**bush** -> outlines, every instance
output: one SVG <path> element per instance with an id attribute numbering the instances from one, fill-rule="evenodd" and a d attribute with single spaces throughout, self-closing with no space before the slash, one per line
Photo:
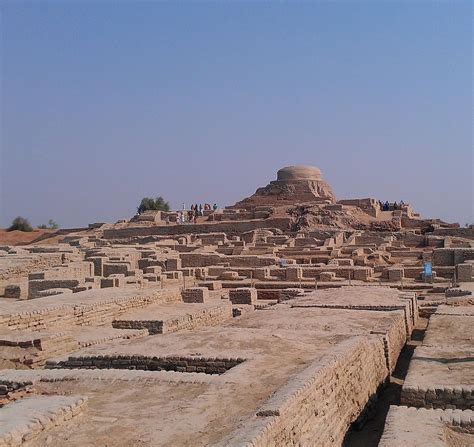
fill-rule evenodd
<path id="1" fill-rule="evenodd" d="M 16 230 L 20 231 L 29 232 L 33 231 L 33 229 L 30 223 L 27 219 L 20 216 L 18 216 L 13 220 L 11 225 L 8 229 L 7 231 L 12 231 Z"/>
<path id="2" fill-rule="evenodd" d="M 50 219 L 49 218 L 48 224 L 43 224 L 38 226 L 39 229 L 58 229 L 59 227 L 57 223 L 54 220 Z"/>
<path id="3" fill-rule="evenodd" d="M 161 196 L 160 196 L 155 199 L 148 197 L 143 198 L 140 203 L 139 207 L 137 209 L 138 214 L 142 214 L 144 211 L 151 210 L 170 211 L 170 207 L 169 203 L 164 200 Z"/>

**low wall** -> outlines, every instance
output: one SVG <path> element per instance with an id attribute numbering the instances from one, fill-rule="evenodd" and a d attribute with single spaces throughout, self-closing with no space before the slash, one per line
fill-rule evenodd
<path id="1" fill-rule="evenodd" d="M 240 428 L 217 445 L 224 446 L 235 446 L 250 445 L 255 447 L 307 445 L 323 447 L 340 446 L 351 423 L 356 420 L 371 396 L 375 394 L 379 386 L 386 380 L 388 373 L 385 360 L 383 339 L 377 335 L 368 337 L 355 337 L 336 346 L 332 353 L 317 360 L 300 373 L 292 377 L 289 382 L 274 394 L 269 399 L 250 420 L 243 421 Z"/>
<path id="2" fill-rule="evenodd" d="M 7 280 L 26 276 L 30 273 L 43 270 L 59 265 L 63 263 L 63 253 L 48 253 L 46 254 L 41 254 L 41 256 L 33 257 L 20 264 L 5 268 L 0 271 L 0 280 Z"/>
<path id="3" fill-rule="evenodd" d="M 2 409 L 0 416 L 0 446 L 16 447 L 21 445 L 25 442 L 32 440 L 44 430 L 64 424 L 73 417 L 83 412 L 87 406 L 87 397 L 73 396 L 31 396 L 14 402 L 7 405 Z"/>
<path id="4" fill-rule="evenodd" d="M 401 397 L 401 405 L 422 408 L 458 409 L 463 410 L 474 408 L 474 385 L 469 385 L 455 386 L 435 385 L 413 387 L 407 386 L 403 386 Z"/>
<path id="5" fill-rule="evenodd" d="M 90 304 L 68 304 L 56 306 L 52 306 L 45 309 L 34 311 L 0 315 L 0 327 L 16 330 L 38 330 L 59 327 L 66 327 L 69 325 L 98 325 L 111 323 L 113 319 L 134 308 L 140 308 L 153 303 L 160 302 L 177 301 L 181 299 L 181 294 L 179 289 L 173 289 L 147 295 L 140 295 L 129 297 L 104 300 L 99 300 Z"/>
<path id="6" fill-rule="evenodd" d="M 81 368 L 89 369 L 93 368 L 102 369 L 130 369 L 154 371 L 162 371 L 160 370 L 183 372 L 194 372 L 210 374 L 222 374 L 246 360 L 239 358 L 214 358 L 192 357 L 154 357 L 135 355 L 133 356 L 121 355 L 116 356 L 84 357 L 70 357 L 66 360 L 57 362 L 53 361 L 48 361 L 46 367 L 50 369 L 72 369 Z"/>
<path id="7" fill-rule="evenodd" d="M 229 235 L 238 234 L 256 229 L 267 228 L 277 228 L 283 230 L 288 230 L 291 218 L 270 218 L 270 219 L 246 221 L 240 221 L 226 222 L 207 224 L 189 224 L 177 225 L 155 226 L 133 227 L 118 229 L 104 229 L 103 236 L 104 239 L 121 239 L 141 236 L 191 234 L 207 233 L 224 232 Z"/>
<path id="8" fill-rule="evenodd" d="M 226 320 L 232 318 L 232 307 L 229 303 L 205 309 L 184 315 L 180 317 L 166 320 L 113 320 L 112 327 L 119 329 L 147 329 L 150 334 L 159 334 L 175 332 L 182 330 L 192 330 L 201 327 L 215 326 L 220 324 Z"/>

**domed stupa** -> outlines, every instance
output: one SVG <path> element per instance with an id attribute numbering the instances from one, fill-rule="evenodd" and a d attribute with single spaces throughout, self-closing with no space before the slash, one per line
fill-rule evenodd
<path id="1" fill-rule="evenodd" d="M 281 168 L 277 173 L 277 180 L 271 181 L 267 186 L 257 189 L 255 194 L 235 204 L 234 207 L 239 208 L 251 209 L 260 206 L 274 206 L 293 205 L 303 203 L 335 203 L 336 198 L 329 184 L 322 179 L 321 169 L 311 166 L 301 165 L 299 166 L 289 166 Z"/>

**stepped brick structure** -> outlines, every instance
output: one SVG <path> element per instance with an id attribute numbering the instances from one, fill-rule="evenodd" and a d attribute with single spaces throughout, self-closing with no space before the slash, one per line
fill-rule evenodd
<path id="1" fill-rule="evenodd" d="M 39 447 L 50 445 L 78 447 L 87 445 L 142 446 L 312 446 L 319 447 L 364 445 L 399 446 L 473 446 L 474 370 L 473 329 L 474 307 L 474 228 L 419 217 L 409 205 L 391 204 L 382 208 L 375 198 L 337 200 L 317 167 L 292 166 L 278 170 L 277 179 L 231 208 L 208 210 L 191 222 L 178 219 L 180 212 L 152 212 L 108 224 L 91 224 L 88 228 L 53 232 L 25 246 L 0 245 L 0 445 Z M 401 387 L 401 397 L 394 396 L 393 387 Z M 386 392 L 393 406 L 388 410 Z M 413 356 L 399 355 L 414 350 Z"/>
<path id="2" fill-rule="evenodd" d="M 312 166 L 289 166 L 281 169 L 277 172 L 277 180 L 270 182 L 266 187 L 258 188 L 254 195 L 239 202 L 234 205 L 235 208 L 253 209 L 260 206 L 270 206 L 293 205 L 296 203 L 316 202 L 317 203 L 334 203 L 336 199 L 331 187 L 322 178 L 320 169 Z"/>

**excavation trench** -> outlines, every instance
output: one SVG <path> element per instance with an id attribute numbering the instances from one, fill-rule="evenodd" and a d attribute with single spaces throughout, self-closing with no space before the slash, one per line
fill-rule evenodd
<path id="1" fill-rule="evenodd" d="M 391 405 L 400 405 L 400 399 L 402 387 L 407 374 L 410 362 L 416 347 L 422 343 L 428 322 L 428 319 L 420 318 L 411 335 L 411 339 L 407 342 L 401 352 L 394 370 L 388 381 L 370 401 L 356 422 L 352 424 L 344 440 L 343 447 L 377 447 L 383 432 L 387 415 Z"/>

